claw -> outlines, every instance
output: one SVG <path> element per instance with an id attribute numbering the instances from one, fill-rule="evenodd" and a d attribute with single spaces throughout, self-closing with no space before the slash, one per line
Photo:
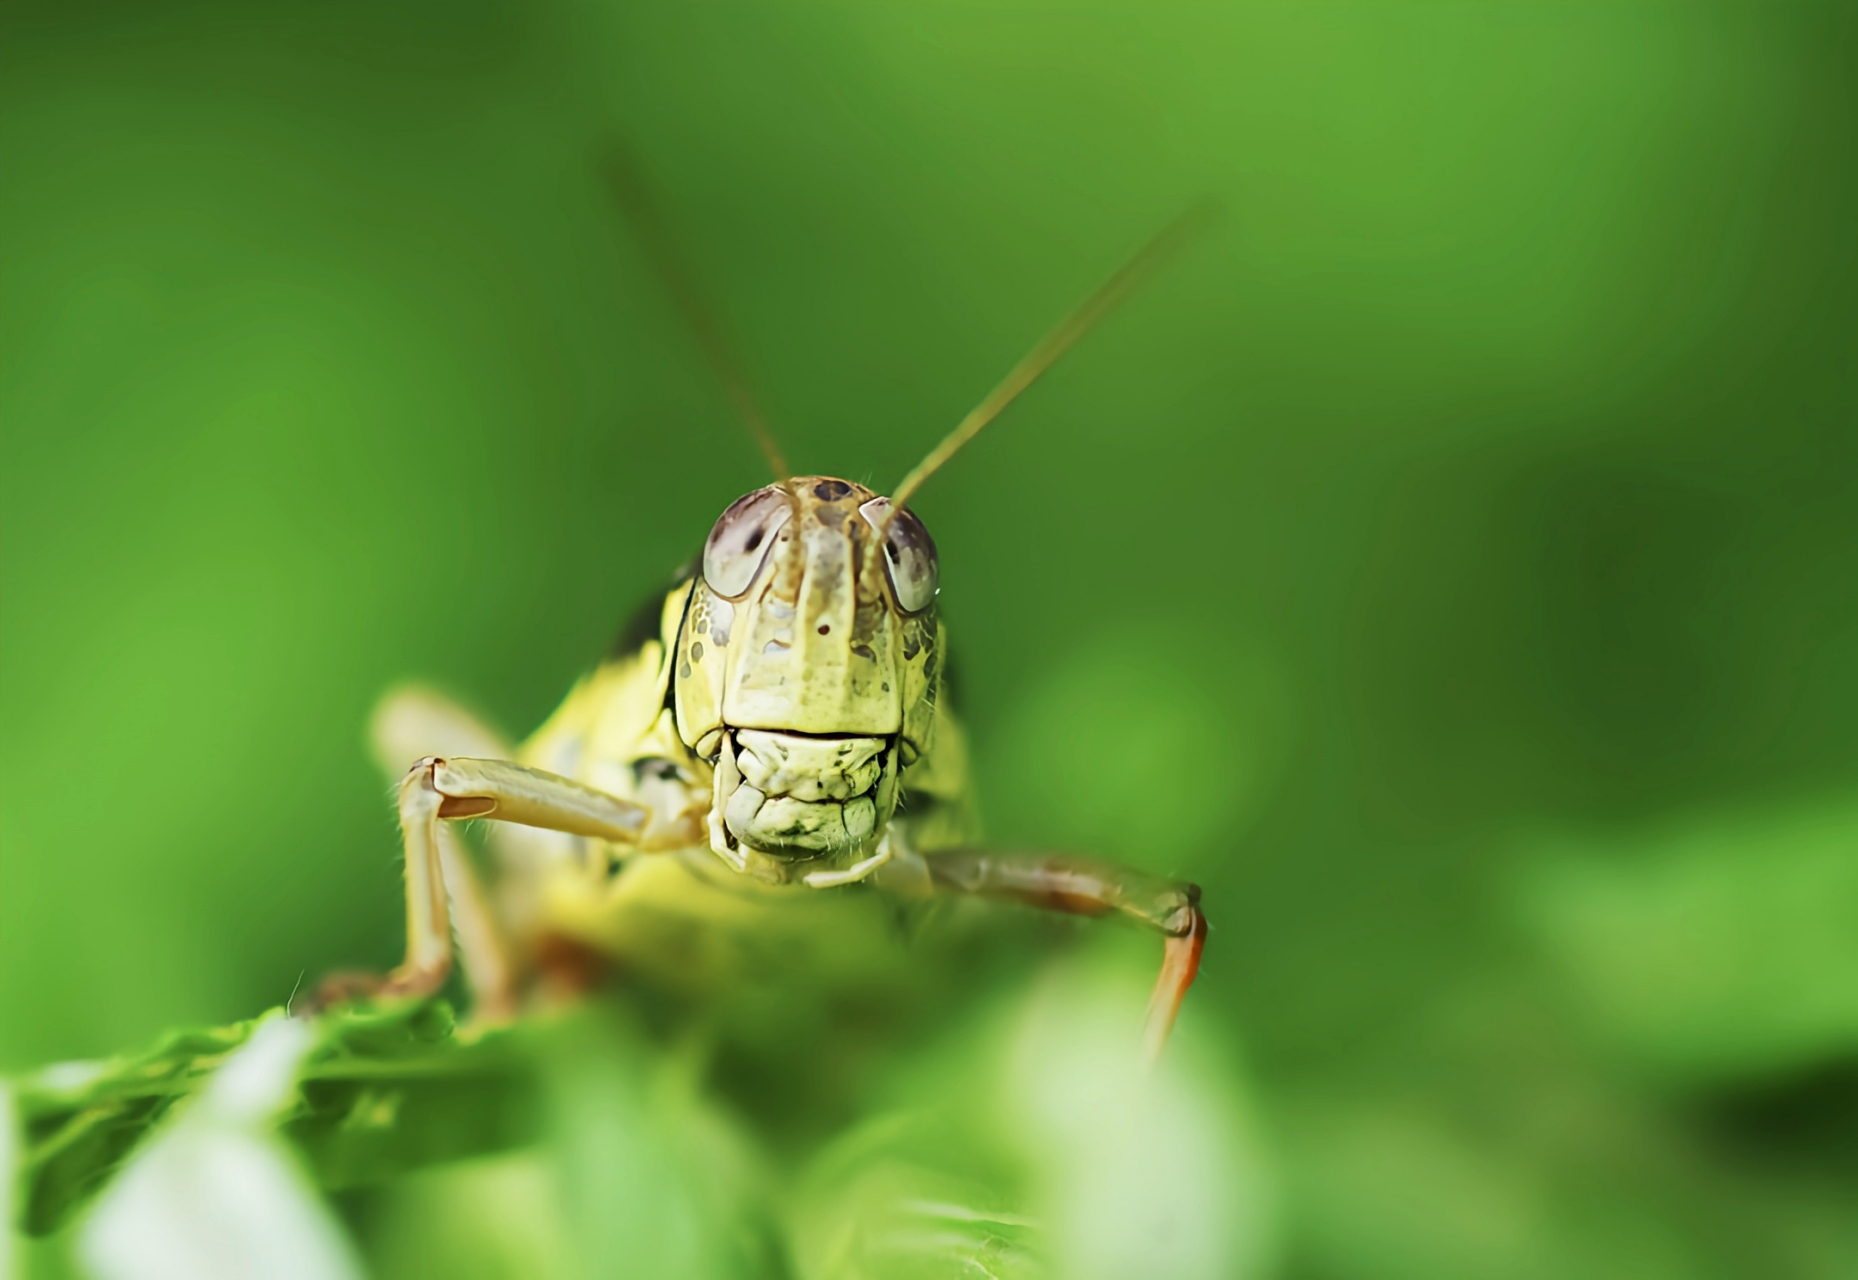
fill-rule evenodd
<path id="1" fill-rule="evenodd" d="M 397 970 L 384 974 L 366 971 L 339 971 L 324 978 L 307 998 L 293 1002 L 292 1017 L 308 1019 L 336 1006 L 371 1000 L 426 999 L 436 994 L 449 976 L 450 963 L 438 971 L 415 971 Z"/>
<path id="2" fill-rule="evenodd" d="M 1157 1061 L 1171 1031 L 1182 1003 L 1197 974 L 1207 932 L 1207 920 L 1197 905 L 1191 905 L 1186 909 L 1190 914 L 1183 930 L 1166 937 L 1163 965 L 1149 1003 L 1143 1039 L 1144 1058 L 1151 1065 Z"/>

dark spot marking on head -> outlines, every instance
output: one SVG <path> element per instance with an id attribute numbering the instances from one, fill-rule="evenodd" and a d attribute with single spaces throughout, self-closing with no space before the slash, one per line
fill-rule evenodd
<path id="1" fill-rule="evenodd" d="M 829 624 L 820 624 L 817 629 L 817 633 L 822 636 L 830 634 L 830 628 Z"/>
<path id="2" fill-rule="evenodd" d="M 885 693 L 890 692 L 890 686 L 888 682 L 882 682 L 881 687 L 881 691 Z"/>
<path id="3" fill-rule="evenodd" d="M 841 480 L 831 479 L 825 479 L 818 482 L 814 487 L 814 493 L 816 497 L 824 501 L 837 501 L 850 495 L 852 491 L 851 486 Z"/>
<path id="4" fill-rule="evenodd" d="M 765 528 L 757 527 L 745 542 L 744 547 L 745 552 L 753 552 L 760 546 L 765 534 Z"/>
<path id="5" fill-rule="evenodd" d="M 694 662 L 702 661 L 704 654 L 704 645 L 701 641 L 693 643 L 690 654 L 691 660 Z"/>

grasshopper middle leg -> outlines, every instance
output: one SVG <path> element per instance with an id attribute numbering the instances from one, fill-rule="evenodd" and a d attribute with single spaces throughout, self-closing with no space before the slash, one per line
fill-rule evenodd
<path id="1" fill-rule="evenodd" d="M 1098 861 L 1061 855 L 957 850 L 923 855 L 935 887 L 1088 916 L 1122 913 L 1165 935 L 1163 966 L 1150 1000 L 1143 1041 L 1150 1060 L 1159 1054 L 1198 970 L 1208 922 L 1199 907 L 1199 887 Z"/>

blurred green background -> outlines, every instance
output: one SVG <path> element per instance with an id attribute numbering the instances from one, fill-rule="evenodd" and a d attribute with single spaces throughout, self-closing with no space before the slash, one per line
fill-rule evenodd
<path id="1" fill-rule="evenodd" d="M 1217 196 L 1225 220 L 936 479 L 917 505 L 935 535 L 990 831 L 1000 839 L 1101 851 L 1201 881 L 1216 929 L 1182 1031 L 1242 1056 L 1276 1195 L 1284 1277 L 1858 1275 L 1858 257 L 1858 19 L 1849 5 L 575 4 L 6 4 L 0 26 L 0 1068 L 120 1049 L 174 1024 L 248 1017 L 327 968 L 394 959 L 402 916 L 393 822 L 360 740 L 371 699 L 408 675 L 456 689 L 517 732 L 536 724 L 733 496 L 763 481 L 757 458 L 604 194 L 593 159 L 616 130 L 642 152 L 799 468 L 892 484 L 1104 271 L 1195 198 Z"/>

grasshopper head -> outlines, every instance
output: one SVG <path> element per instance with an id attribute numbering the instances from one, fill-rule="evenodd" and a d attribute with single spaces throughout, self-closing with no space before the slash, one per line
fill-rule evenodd
<path id="1" fill-rule="evenodd" d="M 929 748 L 941 641 L 935 614 L 937 564 L 934 544 L 918 518 L 861 485 L 814 475 L 759 489 L 734 502 L 718 519 L 709 537 L 672 658 L 673 704 L 682 741 L 715 764 L 711 847 L 734 867 L 766 879 L 824 884 L 854 878 L 835 874 L 868 861 L 896 807 L 899 772 Z"/>
<path id="2" fill-rule="evenodd" d="M 906 505 L 922 484 L 1011 403 L 1196 228 L 1210 212 L 1203 206 L 1176 220 L 1067 316 L 885 497 L 837 478 L 791 477 L 738 499 L 716 522 L 668 652 L 675 719 L 682 742 L 715 765 L 710 825 L 711 848 L 734 868 L 768 880 L 821 886 L 862 878 L 888 855 L 883 835 L 897 803 L 899 773 L 930 747 L 942 638 L 934 615 L 937 567 L 934 542 Z M 716 326 L 708 322 L 675 262 L 638 181 L 621 165 L 621 192 L 775 476 L 792 475 Z"/>

